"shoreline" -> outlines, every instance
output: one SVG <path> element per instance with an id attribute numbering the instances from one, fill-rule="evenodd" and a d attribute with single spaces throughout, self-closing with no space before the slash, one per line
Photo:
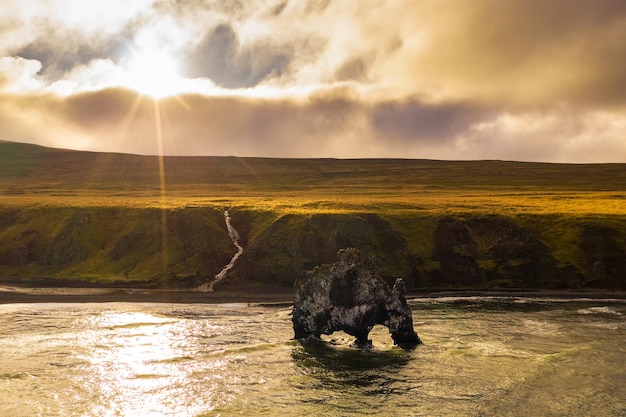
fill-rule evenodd
<path id="1" fill-rule="evenodd" d="M 113 302 L 146 303 L 214 304 L 239 303 L 261 305 L 291 305 L 293 301 L 293 291 L 286 289 L 254 289 L 250 288 L 236 289 L 230 288 L 208 292 L 189 290 L 147 289 L 133 288 L 64 287 L 38 287 L 0 284 L 0 304 L 37 303 L 106 303 Z M 407 292 L 407 299 L 481 297 L 567 299 L 626 299 L 626 291 L 596 290 L 542 290 L 538 289 L 490 290 L 458 290 L 424 289 Z"/>
<path id="2" fill-rule="evenodd" d="M 278 305 L 289 304 L 293 302 L 293 291 L 256 292 L 252 291 L 218 290 L 209 292 L 189 290 L 148 289 L 130 288 L 118 288 L 70 287 L 66 288 L 56 287 L 28 287 L 0 285 L 0 304 L 35 303 L 107 303 L 112 302 L 204 304 L 244 303 L 261 305 L 266 304 Z"/>

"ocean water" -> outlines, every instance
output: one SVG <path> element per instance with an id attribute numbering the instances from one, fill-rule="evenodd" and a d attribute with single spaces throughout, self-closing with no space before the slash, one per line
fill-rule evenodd
<path id="1" fill-rule="evenodd" d="M 340 332 L 319 341 L 293 341 L 289 306 L 116 303 L 82 304 L 0 304 L 0 416 L 341 416 L 626 416 L 626 301 L 617 299 L 577 300 L 472 297 L 411 300 L 415 327 L 424 344 L 408 351 L 395 346 L 384 327 L 375 327 L 371 334 L 374 346 L 366 351 L 351 346 L 352 337 Z"/>

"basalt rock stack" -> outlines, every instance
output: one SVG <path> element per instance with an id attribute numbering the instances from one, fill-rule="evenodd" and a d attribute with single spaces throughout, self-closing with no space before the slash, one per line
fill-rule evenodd
<path id="1" fill-rule="evenodd" d="M 338 262 L 331 265 L 325 265 L 303 273 L 296 281 L 292 321 L 296 340 L 312 336 L 319 337 L 323 334 L 331 334 L 336 331 L 342 331 L 356 337 L 356 343 L 362 345 L 368 344 L 368 335 L 375 324 L 387 326 L 395 345 L 416 345 L 422 343 L 414 330 L 411 311 L 406 302 L 404 285 L 401 279 L 396 280 L 392 290 L 379 275 L 373 258 L 368 258 L 356 249 L 351 248 L 338 251 Z"/>

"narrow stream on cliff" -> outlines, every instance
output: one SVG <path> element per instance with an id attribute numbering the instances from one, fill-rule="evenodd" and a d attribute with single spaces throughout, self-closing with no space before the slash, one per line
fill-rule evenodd
<path id="1" fill-rule="evenodd" d="M 237 248 L 237 252 L 233 256 L 230 261 L 214 278 L 209 287 L 212 291 L 214 285 L 225 277 L 228 272 L 234 265 L 238 258 L 242 255 L 244 250 L 239 241 L 240 237 L 238 233 L 231 223 L 231 218 L 228 209 L 224 213 L 225 221 L 230 239 Z"/>

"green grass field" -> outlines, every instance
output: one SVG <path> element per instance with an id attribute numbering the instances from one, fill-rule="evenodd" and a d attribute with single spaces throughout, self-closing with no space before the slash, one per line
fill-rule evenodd
<path id="1" fill-rule="evenodd" d="M 528 213 L 588 215 L 626 215 L 626 164 L 551 164 L 492 161 L 368 160 L 243 158 L 229 157 L 165 157 L 163 163 L 163 183 L 162 187 L 159 157 L 65 151 L 13 143 L 0 143 L 0 191 L 3 205 L 100 206 L 140 207 L 231 206 L 300 213 L 335 212 L 382 212 L 391 213 L 418 212 L 482 212 L 512 214 Z"/>

